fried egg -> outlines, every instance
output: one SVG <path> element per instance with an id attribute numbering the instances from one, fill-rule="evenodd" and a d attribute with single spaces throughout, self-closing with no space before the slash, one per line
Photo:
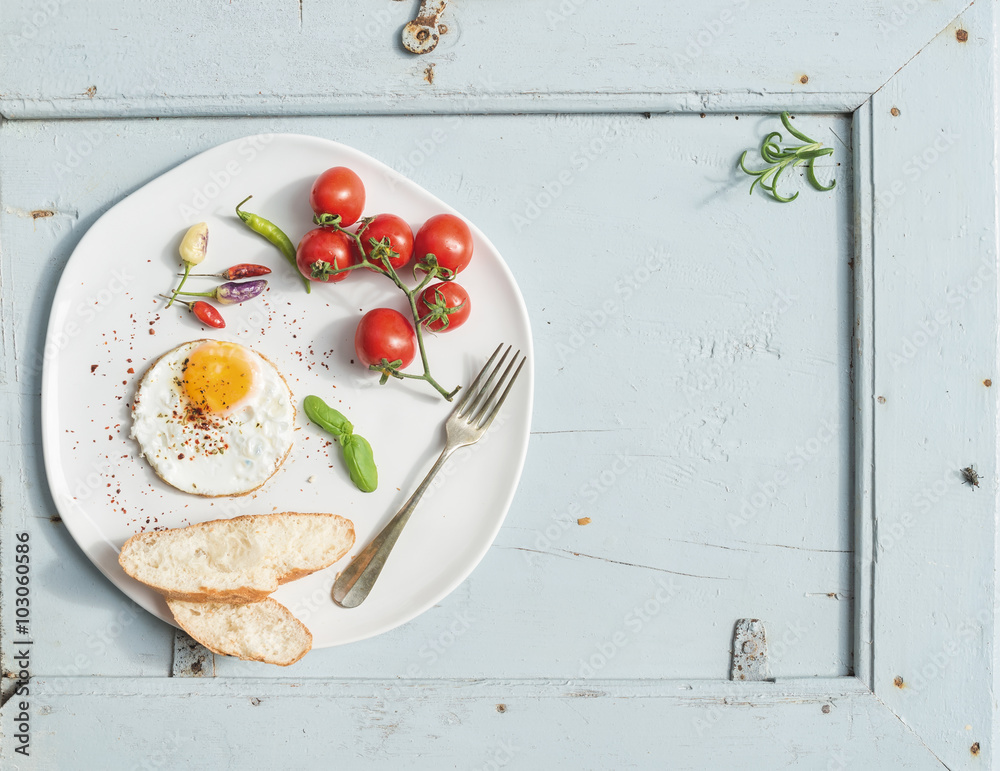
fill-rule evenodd
<path id="1" fill-rule="evenodd" d="M 261 486 L 277 471 L 292 448 L 295 412 L 289 387 L 273 364 L 263 356 L 237 343 L 200 339 L 174 348 L 154 362 L 140 380 L 132 407 L 131 437 L 138 443 L 141 454 L 161 479 L 183 492 L 205 496 L 232 496 L 246 494 Z"/>

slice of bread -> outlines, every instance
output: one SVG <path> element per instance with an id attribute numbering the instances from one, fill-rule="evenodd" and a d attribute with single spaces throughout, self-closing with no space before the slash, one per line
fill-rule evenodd
<path id="1" fill-rule="evenodd" d="M 262 600 L 283 584 L 327 567 L 345 555 L 355 541 L 353 522 L 337 515 L 287 512 L 267 515 L 248 515 L 226 520 L 216 520 L 177 529 L 136 534 L 122 548 L 118 561 L 128 575 L 157 590 L 168 599 L 201 602 L 247 603 Z"/>
<path id="2" fill-rule="evenodd" d="M 285 606 L 270 598 L 261 601 L 245 604 L 234 604 L 215 602 L 192 602 L 168 600 L 168 605 L 180 627 L 198 642 L 215 653 L 287 667 L 300 659 L 312 648 L 312 634 Z"/>

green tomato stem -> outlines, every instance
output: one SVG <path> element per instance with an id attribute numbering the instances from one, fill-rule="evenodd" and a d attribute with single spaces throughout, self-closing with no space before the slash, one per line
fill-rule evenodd
<path id="1" fill-rule="evenodd" d="M 406 296 L 409 304 L 422 365 L 423 373 L 419 375 L 401 372 L 394 370 L 390 373 L 380 369 L 385 376 L 389 374 L 400 379 L 409 379 L 424 380 L 441 394 L 447 401 L 451 401 L 461 386 L 449 391 L 440 385 L 432 376 L 424 342 L 420 317 L 416 305 L 417 296 L 431 281 L 438 277 L 438 267 L 430 270 L 415 289 L 410 289 L 400 278 L 390 260 L 386 259 L 381 266 L 371 262 L 365 252 L 359 235 L 343 228 L 339 224 L 331 226 L 353 238 L 357 245 L 362 261 L 350 267 L 334 270 L 334 274 L 362 268 L 370 268 L 390 278 Z"/>

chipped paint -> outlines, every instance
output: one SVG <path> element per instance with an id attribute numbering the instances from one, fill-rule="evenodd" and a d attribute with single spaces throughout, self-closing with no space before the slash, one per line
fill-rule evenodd
<path id="1" fill-rule="evenodd" d="M 181 630 L 175 630 L 172 671 L 171 677 L 215 677 L 215 665 L 214 654 Z"/>
<path id="2" fill-rule="evenodd" d="M 436 47 L 442 34 L 447 31 L 447 27 L 439 24 L 439 19 L 446 7 L 448 0 L 422 0 L 417 17 L 412 21 L 407 23 L 402 32 L 402 42 L 405 48 L 415 54 L 423 54 L 428 53 Z"/>
<path id="3" fill-rule="evenodd" d="M 744 618 L 737 621 L 734 632 L 730 679 L 736 681 L 766 681 L 771 679 L 764 623 L 757 619 Z"/>

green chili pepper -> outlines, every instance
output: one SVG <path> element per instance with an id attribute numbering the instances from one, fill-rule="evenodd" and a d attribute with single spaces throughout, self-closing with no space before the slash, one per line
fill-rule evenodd
<path id="1" fill-rule="evenodd" d="M 330 433 L 338 437 L 344 434 L 351 435 L 353 431 L 353 426 L 345 416 L 334 408 L 330 407 L 320 398 L 309 394 L 303 401 L 303 409 L 311 421 Z"/>
<path id="2" fill-rule="evenodd" d="M 372 492 L 377 488 L 378 475 L 370 443 L 362 437 L 353 433 L 353 424 L 341 413 L 328 405 L 320 398 L 310 394 L 303 401 L 303 409 L 310 420 L 336 437 L 342 449 L 343 455 L 352 481 L 362 492 Z"/>
<path id="3" fill-rule="evenodd" d="M 259 215 L 241 210 L 242 206 L 253 196 L 250 195 L 236 206 L 236 212 L 239 217 L 249 228 L 263 237 L 276 246 L 303 281 L 307 292 L 311 294 L 311 282 L 299 272 L 296 259 L 296 249 L 286 234 L 275 224 Z"/>
<path id="4" fill-rule="evenodd" d="M 355 434 L 341 436 L 339 440 L 343 449 L 344 458 L 353 482 L 362 492 L 373 492 L 378 486 L 378 475 L 370 443 L 359 435 Z"/>

